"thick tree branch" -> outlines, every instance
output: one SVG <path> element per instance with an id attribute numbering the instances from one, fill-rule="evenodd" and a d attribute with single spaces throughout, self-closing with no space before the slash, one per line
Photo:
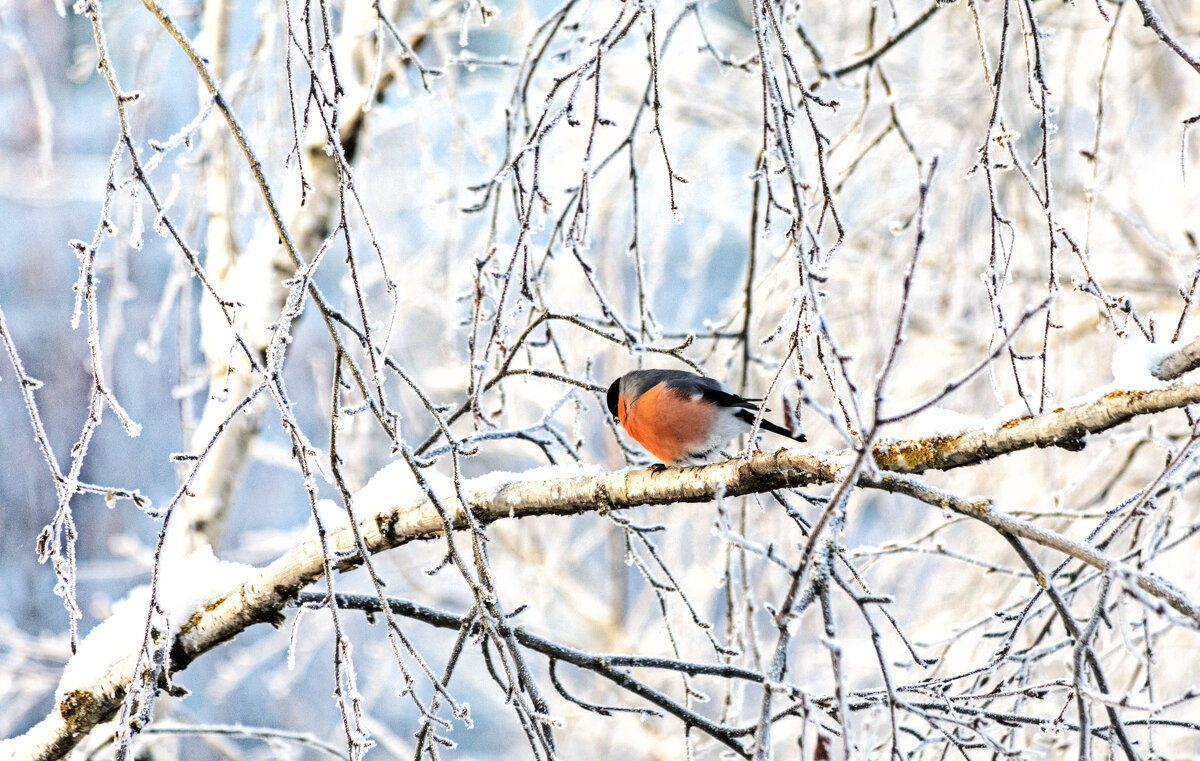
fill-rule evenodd
<path id="1" fill-rule="evenodd" d="M 494 478 L 463 482 L 463 491 L 478 525 L 503 519 L 547 515 L 572 515 L 645 505 L 711 501 L 720 493 L 727 497 L 817 483 L 834 483 L 855 458 L 852 450 L 818 452 L 781 450 L 696 468 L 651 470 L 543 469 L 506 481 Z M 1031 418 L 1018 418 L 990 427 L 916 441 L 886 442 L 876 446 L 875 461 L 881 468 L 908 472 L 961 467 L 1022 449 L 1077 441 L 1085 435 L 1100 432 L 1132 418 L 1200 402 L 1200 383 L 1146 391 L 1113 391 L 1096 399 Z M 314 538 L 297 546 L 261 570 L 229 596 L 209 604 L 180 629 L 170 655 L 174 672 L 252 625 L 263 622 L 280 623 L 284 609 L 304 587 L 321 577 L 323 562 L 320 542 Z M 119 673 L 111 673 L 91 688 L 69 691 L 50 715 L 24 736 L 0 745 L 0 759 L 60 759 L 97 724 L 110 718 L 120 705 L 126 685 Z M 1151 574 L 1129 568 L 1087 546 L 1036 525 L 1010 518 L 983 501 L 947 506 L 1017 536 L 1060 551 L 1131 582 L 1199 624 L 1200 609 L 1173 585 Z M 362 541 L 371 554 L 442 535 L 444 523 L 436 508 L 421 494 L 404 496 L 395 491 L 381 504 L 356 505 Z M 327 546 L 342 560 L 338 570 L 347 570 L 361 563 L 354 535 L 349 527 L 329 532 Z M 909 493 L 927 488 L 913 480 L 863 474 L 860 484 Z M 468 517 L 456 497 L 439 498 L 457 528 L 467 528 Z"/>

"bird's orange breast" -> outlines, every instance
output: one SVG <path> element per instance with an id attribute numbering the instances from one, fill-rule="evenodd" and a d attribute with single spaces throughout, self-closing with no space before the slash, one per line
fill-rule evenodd
<path id="1" fill-rule="evenodd" d="M 619 410 L 620 422 L 627 432 L 652 454 L 664 462 L 674 462 L 699 449 L 707 448 L 707 442 L 713 427 L 716 411 L 712 404 L 700 398 L 677 392 L 660 383 L 644 393 L 629 405 L 623 398 Z"/>

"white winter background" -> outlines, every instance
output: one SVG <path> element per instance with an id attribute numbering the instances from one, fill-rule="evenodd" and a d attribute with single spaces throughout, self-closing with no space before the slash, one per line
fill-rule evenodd
<path id="1" fill-rule="evenodd" d="M 186 1 L 0 0 L 0 734 L 11 757 L 280 758 L 1115 758 L 1200 759 L 1200 623 L 1194 558 L 1200 549 L 1194 396 L 1102 426 L 1063 417 L 1198 382 L 1157 368 L 1196 336 L 1200 154 L 1190 133 L 1200 114 L 1200 4 L 1186 0 L 867 2 L 567 0 Z M 621 468 L 665 484 L 703 484 L 717 499 L 565 502 L 559 514 L 507 519 L 373 553 L 370 568 L 334 569 L 358 553 L 352 539 L 263 622 L 210 646 L 169 677 L 173 637 L 276 558 L 344 524 L 347 496 L 365 512 L 511 484 L 596 479 Z M 759 448 L 799 447 L 841 469 L 800 488 L 765 487 L 726 497 L 716 475 L 645 471 L 654 462 L 609 416 L 603 393 L 616 377 L 639 366 L 698 370 L 769 406 L 767 417 L 806 434 L 803 446 L 767 433 Z M 913 474 L 903 487 L 876 488 L 893 459 L 854 453 L 908 439 L 926 454 L 972 430 L 992 431 L 964 467 Z M 958 508 L 978 501 L 1042 531 L 1015 540 Z M 328 604 L 328 589 L 421 604 L 386 615 Z M 1047 438 L 1004 455 L 988 444 L 1028 418 L 1046 423 Z M 558 654 L 515 637 L 514 627 L 565 649 Z M 435 628 L 432 608 L 468 623 Z M 1161 578 L 1185 603 L 1141 583 Z"/>

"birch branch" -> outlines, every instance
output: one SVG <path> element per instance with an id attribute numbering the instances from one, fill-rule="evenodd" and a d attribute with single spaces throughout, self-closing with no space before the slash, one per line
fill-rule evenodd
<path id="1" fill-rule="evenodd" d="M 1162 380 L 1173 380 L 1181 376 L 1185 373 L 1200 366 L 1200 336 L 1182 346 L 1163 358 L 1151 372 L 1156 377 Z"/>
<path id="2" fill-rule="evenodd" d="M 607 472 L 596 469 L 547 469 L 508 481 L 491 478 L 462 483 L 475 522 L 485 525 L 504 518 L 581 514 L 647 505 L 712 501 L 718 493 L 728 497 L 818 483 L 833 483 L 854 458 L 853 450 L 806 451 L 785 449 L 701 467 L 654 471 L 638 468 Z M 989 429 L 967 431 L 954 436 L 877 445 L 874 458 L 883 468 L 913 472 L 934 468 L 943 469 L 976 463 L 1021 449 L 1079 440 L 1082 435 L 1100 432 L 1133 418 L 1200 402 L 1200 383 L 1147 391 L 1113 391 L 1095 400 L 1031 418 L 1018 418 Z M 209 603 L 180 629 L 171 652 L 171 671 L 183 670 L 189 663 L 256 623 L 280 624 L 284 608 L 308 585 L 322 576 L 321 542 L 314 538 L 298 545 L 261 570 L 230 595 Z M 49 715 L 25 735 L 0 745 L 0 758 L 42 760 L 61 758 L 98 724 L 110 718 L 121 704 L 127 678 L 111 671 L 91 688 L 69 691 Z M 1200 609 L 1172 584 L 1152 574 L 1133 569 L 1088 546 L 1037 525 L 1011 518 L 984 501 L 948 500 L 944 505 L 1009 533 L 1062 552 L 1106 572 L 1115 573 L 1181 613 L 1194 624 L 1200 624 Z M 370 554 L 443 535 L 443 520 L 428 499 L 390 496 L 376 504 L 356 505 L 362 539 Z M 347 571 L 361 562 L 352 530 L 348 527 L 329 532 L 326 542 L 335 555 L 344 557 L 337 569 Z M 929 502 L 928 488 L 912 479 L 864 474 L 859 485 L 904 492 Z M 456 497 L 440 498 L 456 529 L 468 528 L 467 515 Z"/>
<path id="3" fill-rule="evenodd" d="M 932 469 L 943 470 L 975 464 L 1001 455 L 1035 447 L 1061 446 L 1070 449 L 1080 449 L 1085 436 L 1107 430 L 1141 415 L 1151 414 L 1200 402 L 1200 384 L 1176 384 L 1165 388 L 1149 390 L 1112 390 L 1095 399 L 1040 415 L 1016 417 L 984 427 L 911 440 L 880 440 L 874 447 L 875 463 L 882 469 L 905 473 L 920 473 Z M 1172 362 L 1169 357 L 1162 365 Z"/>

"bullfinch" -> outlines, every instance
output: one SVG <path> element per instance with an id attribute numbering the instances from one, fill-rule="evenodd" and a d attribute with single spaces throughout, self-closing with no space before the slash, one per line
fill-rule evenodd
<path id="1" fill-rule="evenodd" d="M 607 392 L 608 409 L 629 435 L 666 464 L 687 465 L 708 462 L 719 457 L 721 448 L 737 435 L 751 431 L 761 399 L 747 399 L 736 394 L 719 381 L 690 372 L 675 370 L 638 370 L 627 373 L 612 383 Z M 761 429 L 802 442 L 806 437 L 764 419 L 760 423 Z"/>

